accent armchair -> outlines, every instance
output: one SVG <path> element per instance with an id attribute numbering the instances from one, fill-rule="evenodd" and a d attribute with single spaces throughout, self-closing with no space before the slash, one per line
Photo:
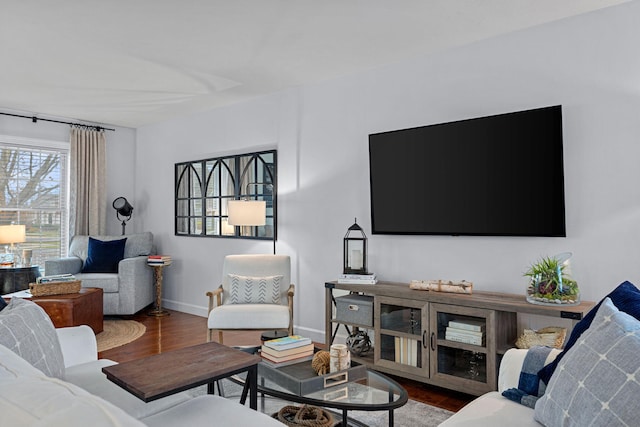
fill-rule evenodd
<path id="1" fill-rule="evenodd" d="M 294 286 L 291 282 L 290 257 L 281 255 L 229 255 L 224 258 L 222 274 L 222 284 L 214 291 L 205 293 L 209 298 L 207 341 L 211 341 L 216 330 L 219 342 L 223 344 L 223 331 L 228 330 L 244 331 L 251 330 L 281 330 L 293 335 L 293 306 Z"/>
<path id="2" fill-rule="evenodd" d="M 45 275 L 74 274 L 77 280 L 82 280 L 82 287 L 94 287 L 103 289 L 103 315 L 129 315 L 134 314 L 154 301 L 154 286 L 152 269 L 147 266 L 147 256 L 153 253 L 153 233 L 147 232 L 120 236 L 111 235 L 99 236 L 91 236 L 101 241 L 108 242 L 127 238 L 124 248 L 123 260 L 119 261 L 115 272 L 83 272 L 89 256 L 89 236 L 83 235 L 76 235 L 71 239 L 68 257 L 45 260 Z"/>

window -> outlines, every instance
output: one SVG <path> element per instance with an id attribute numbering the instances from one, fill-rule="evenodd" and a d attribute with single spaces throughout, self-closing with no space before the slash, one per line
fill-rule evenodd
<path id="1" fill-rule="evenodd" d="M 0 186 L 2 190 L 0 197 L 0 225 L 24 224 L 26 229 L 26 242 L 19 244 L 19 249 L 33 249 L 32 264 L 40 266 L 42 271 L 45 259 L 63 256 L 67 254 L 68 240 L 68 204 L 67 200 L 68 178 L 68 162 L 69 148 L 68 143 L 40 140 L 35 140 L 4 136 L 0 136 Z"/>
<path id="2" fill-rule="evenodd" d="M 276 185 L 277 156 L 276 150 L 228 156 L 175 164 L 175 235 L 214 237 L 229 237 L 263 239 L 273 239 L 276 234 Z M 237 227 L 229 225 L 227 221 L 227 201 L 235 199 L 265 200 L 267 207 L 266 224 L 262 226 L 249 226 Z"/>

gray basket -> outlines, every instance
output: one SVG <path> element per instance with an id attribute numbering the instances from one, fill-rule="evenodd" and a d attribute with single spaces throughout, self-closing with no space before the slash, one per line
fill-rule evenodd
<path id="1" fill-rule="evenodd" d="M 358 326 L 373 327 L 373 296 L 351 294 L 336 298 L 336 321 L 343 323 L 352 324 Z"/>

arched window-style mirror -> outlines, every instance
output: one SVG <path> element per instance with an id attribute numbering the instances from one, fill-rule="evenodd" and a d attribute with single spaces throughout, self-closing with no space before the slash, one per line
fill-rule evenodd
<path id="1" fill-rule="evenodd" d="M 266 151 L 179 163 L 175 164 L 175 234 L 183 236 L 275 239 L 277 226 L 277 150 Z M 266 202 L 266 214 L 265 225 L 253 226 L 231 226 L 228 221 L 228 201 L 237 199 L 248 200 L 262 200 Z"/>

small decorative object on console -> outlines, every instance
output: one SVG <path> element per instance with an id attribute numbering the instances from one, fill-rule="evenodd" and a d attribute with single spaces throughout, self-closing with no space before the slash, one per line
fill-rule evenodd
<path id="1" fill-rule="evenodd" d="M 562 304 L 567 305 L 578 305 L 580 302 L 580 296 L 577 282 L 571 278 L 569 259 L 572 254 L 568 252 L 549 257 L 544 257 L 530 267 L 523 275 L 530 278 L 526 297 L 527 301 L 533 304 L 552 305 Z"/>
<path id="2" fill-rule="evenodd" d="M 411 289 L 453 293 L 457 293 L 472 294 L 473 284 L 474 283 L 463 280 L 458 282 L 438 280 L 412 280 L 409 286 Z"/>
<path id="3" fill-rule="evenodd" d="M 362 356 L 369 352 L 371 348 L 371 341 L 366 331 L 358 330 L 360 331 L 355 332 L 348 337 L 346 341 L 347 346 L 350 352 L 358 356 Z"/>
<path id="4" fill-rule="evenodd" d="M 363 230 L 357 223 L 357 218 L 349 229 L 344 237 L 343 262 L 343 274 L 353 274 L 364 275 L 368 273 L 367 268 L 367 238 Z"/>

